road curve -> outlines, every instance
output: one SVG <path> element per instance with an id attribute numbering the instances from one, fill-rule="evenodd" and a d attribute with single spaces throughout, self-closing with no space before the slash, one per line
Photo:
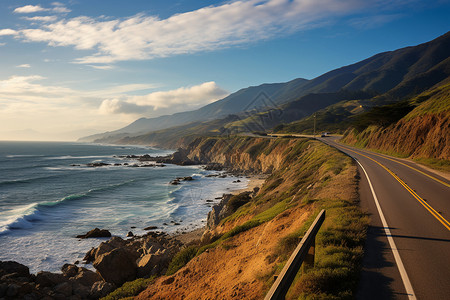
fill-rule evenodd
<path id="1" fill-rule="evenodd" d="M 317 139 L 334 147 L 356 159 L 359 163 L 361 207 L 372 216 L 365 248 L 365 254 L 357 298 L 364 299 L 450 299 L 450 183 L 447 179 L 404 160 L 337 143 L 333 137 Z M 384 227 L 378 210 L 382 211 L 388 228 Z M 371 189 L 371 185 L 379 204 L 378 209 Z M 405 274 L 401 274 L 402 270 L 403 263 Z M 393 254 L 398 254 L 397 260 Z"/>

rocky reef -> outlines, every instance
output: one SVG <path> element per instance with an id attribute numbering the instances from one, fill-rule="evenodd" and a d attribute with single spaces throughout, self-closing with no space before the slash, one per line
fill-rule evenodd
<path id="1" fill-rule="evenodd" d="M 65 264 L 61 269 L 61 273 L 54 273 L 43 271 L 39 272 L 35 275 L 30 273 L 28 267 L 13 261 L 0 262 L 0 299 L 98 299 L 107 295 L 125 282 L 140 278 L 144 278 L 165 273 L 172 258 L 182 248 L 182 243 L 174 238 L 162 233 L 155 233 L 151 232 L 143 236 L 134 236 L 125 240 L 119 237 L 113 237 L 87 252 L 84 258 L 84 263 L 92 263 L 97 272 L 86 269 L 75 264 Z M 82 236 L 86 238 L 91 237 L 97 233 L 102 236 L 107 235 L 108 231 L 97 228 Z"/>

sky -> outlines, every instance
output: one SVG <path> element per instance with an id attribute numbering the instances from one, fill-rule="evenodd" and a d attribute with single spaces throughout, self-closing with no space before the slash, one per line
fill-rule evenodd
<path id="1" fill-rule="evenodd" d="M 159 0 L 72 0 L 63 1 L 0 0 L 0 140 L 56 140 L 71 141 L 83 136 L 118 129 L 142 117 L 153 117 L 194 109 L 223 98 L 239 89 L 264 83 L 284 82 L 297 78 L 311 79 L 333 69 L 354 63 L 378 53 L 427 42 L 450 30 L 450 0 L 243 0 L 239 1 Z"/>

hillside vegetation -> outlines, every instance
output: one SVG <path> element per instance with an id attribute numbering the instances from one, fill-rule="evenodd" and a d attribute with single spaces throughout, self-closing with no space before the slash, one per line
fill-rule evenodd
<path id="1" fill-rule="evenodd" d="M 302 271 L 289 292 L 288 299 L 316 297 L 332 299 L 352 298 L 357 284 L 368 218 L 358 209 L 357 171 L 353 161 L 338 151 L 315 140 L 279 138 L 275 139 L 242 137 L 226 138 L 205 138 L 194 140 L 186 149 L 189 159 L 221 164 L 235 170 L 270 174 L 260 191 L 251 198 L 241 198 L 234 201 L 236 211 L 224 219 L 208 233 L 211 238 L 198 245 L 191 246 L 175 258 L 173 274 L 156 279 L 136 299 L 230 299 L 262 299 L 273 283 L 273 275 L 277 275 L 321 208 L 328 210 L 326 220 L 317 237 L 316 267 Z"/>
<path id="2" fill-rule="evenodd" d="M 343 141 L 356 146 L 364 147 L 404 157 L 409 157 L 445 170 L 450 170 L 450 84 L 446 83 L 431 89 L 410 100 L 391 106 L 380 107 L 369 113 L 361 115 L 356 121 L 354 126 L 345 135 Z"/>
<path id="3" fill-rule="evenodd" d="M 165 146 L 163 141 L 168 140 L 172 146 L 177 137 L 190 137 L 194 134 L 210 135 L 212 131 L 234 133 L 270 130 L 281 124 L 288 124 L 276 129 L 285 132 L 307 133 L 311 131 L 311 114 L 316 112 L 321 130 L 343 132 L 351 121 L 352 117 L 376 107 L 410 99 L 414 97 L 448 78 L 450 74 L 450 32 L 434 40 L 420 45 L 378 54 L 359 62 L 333 70 L 311 80 L 299 78 L 284 83 L 264 84 L 242 89 L 224 98 L 196 110 L 152 118 L 142 118 L 121 129 L 84 138 L 80 141 L 114 143 L 125 143 L 129 141 Z"/>

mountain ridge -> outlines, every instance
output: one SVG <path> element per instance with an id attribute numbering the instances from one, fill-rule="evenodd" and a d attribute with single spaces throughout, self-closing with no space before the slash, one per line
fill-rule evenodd
<path id="1" fill-rule="evenodd" d="M 242 89 L 222 99 L 194 111 L 186 112 L 150 119 L 142 118 L 123 128 L 115 131 L 83 138 L 80 141 L 116 142 L 127 137 L 136 137 L 186 124 L 191 124 L 197 122 L 207 122 L 217 119 L 222 119 L 231 114 L 238 115 L 240 120 L 234 121 L 236 126 L 232 131 L 249 128 L 261 119 L 265 119 L 267 124 L 262 124 L 262 130 L 266 130 L 282 123 L 287 123 L 304 118 L 316 111 L 345 100 L 364 100 L 368 97 L 342 99 L 335 96 L 343 91 L 361 93 L 372 94 L 371 100 L 364 102 L 366 109 L 380 105 L 384 105 L 416 95 L 432 87 L 450 76 L 450 32 L 431 41 L 417 45 L 380 53 L 358 62 L 332 70 L 310 80 L 299 78 L 282 83 L 263 84 Z M 270 114 L 274 112 L 282 112 L 284 116 L 270 119 Z M 230 129 L 235 125 L 225 125 L 224 127 Z M 314 101 L 314 93 L 317 99 L 322 101 Z M 246 125 L 241 127 L 239 123 Z"/>

